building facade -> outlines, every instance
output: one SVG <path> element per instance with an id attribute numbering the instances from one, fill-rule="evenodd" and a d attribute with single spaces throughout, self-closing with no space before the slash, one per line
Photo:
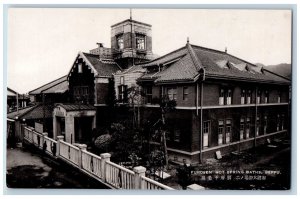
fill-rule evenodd
<path id="1" fill-rule="evenodd" d="M 193 45 L 188 40 L 186 45 L 181 48 L 155 59 L 152 52 L 152 44 L 151 25 L 129 19 L 111 26 L 111 48 L 104 47 L 102 43 L 98 43 L 98 47 L 87 53 L 79 52 L 66 78 L 68 87 L 67 96 L 60 104 L 56 104 L 53 113 L 53 136 L 64 135 L 66 140 L 71 143 L 80 142 L 86 142 L 91 136 L 93 129 L 98 129 L 112 121 L 108 119 L 109 107 L 113 99 L 112 92 L 116 95 L 117 109 L 121 110 L 123 106 L 130 106 L 129 93 L 130 88 L 135 88 L 143 94 L 134 102 L 140 109 L 140 125 L 154 124 L 159 116 L 161 110 L 157 102 L 164 97 L 176 101 L 176 106 L 174 111 L 166 113 L 167 145 L 169 156 L 174 162 L 198 163 L 209 157 L 214 157 L 216 151 L 220 150 L 224 154 L 234 151 L 246 149 L 265 143 L 269 139 L 286 135 L 290 124 L 289 106 L 290 102 L 289 93 L 290 80 L 253 64 L 224 52 Z M 119 117 L 126 117 L 120 111 Z M 160 144 L 153 141 L 153 145 Z M 118 116 L 113 120 L 118 121 Z"/>

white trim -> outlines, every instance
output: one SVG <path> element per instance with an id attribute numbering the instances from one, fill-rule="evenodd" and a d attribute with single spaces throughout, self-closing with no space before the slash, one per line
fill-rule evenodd
<path id="1" fill-rule="evenodd" d="M 205 149 L 202 149 L 202 153 L 205 152 L 222 148 L 234 145 L 245 142 L 251 141 L 255 139 L 255 138 L 253 137 L 251 138 L 245 139 L 243 140 L 230 143 Z M 181 150 L 170 148 L 167 147 L 167 150 L 187 155 L 195 155 L 200 154 L 200 151 L 189 152 Z M 281 130 L 283 131 L 279 131 L 263 135 L 259 136 L 256 137 L 256 139 L 260 139 L 261 138 L 270 136 L 278 134 L 287 132 L 287 130 Z M 159 143 L 155 142 L 151 142 L 149 143 L 159 145 Z"/>
<path id="2" fill-rule="evenodd" d="M 258 136 L 255 138 L 253 137 L 239 141 L 234 142 L 226 144 L 225 144 L 218 146 L 213 147 L 201 150 L 203 151 L 201 152 L 205 152 L 218 149 L 234 145 L 241 143 L 242 143 L 254 140 L 255 139 L 259 139 L 261 138 L 270 136 L 278 134 L 285 132 L 287 132 L 287 130 L 281 130 L 283 131 L 279 131 L 263 135 L 259 136 Z"/>
<path id="3" fill-rule="evenodd" d="M 254 104 L 234 104 L 232 105 L 224 105 L 208 106 L 204 106 L 201 108 L 205 109 L 209 109 L 226 108 L 231 108 L 248 107 L 253 107 L 256 105 Z M 257 104 L 257 106 L 269 106 L 284 105 L 288 105 L 288 103 L 268 103 L 266 104 Z M 181 109 L 192 110 L 196 110 L 196 107 L 194 106 L 187 107 L 181 106 L 177 106 L 176 109 Z M 197 108 L 200 109 L 200 108 L 201 107 Z"/>
<path id="4" fill-rule="evenodd" d="M 98 73 L 91 63 L 90 62 L 84 55 L 82 52 L 79 52 L 80 57 L 83 59 L 85 59 L 83 60 L 87 63 L 88 67 L 90 67 L 94 73 L 94 76 L 98 75 Z"/>
<path id="5" fill-rule="evenodd" d="M 148 107 L 152 107 L 159 108 L 161 106 L 154 104 L 146 104 L 143 106 Z"/>
<path id="6" fill-rule="evenodd" d="M 108 106 L 105 104 L 94 104 L 94 106 L 99 106 L 97 107 L 104 106 Z"/>
<path id="7" fill-rule="evenodd" d="M 15 120 L 8 118 L 7 117 L 7 121 L 15 122 Z"/>
<path id="8" fill-rule="evenodd" d="M 108 78 L 98 77 L 96 78 L 95 79 L 95 83 L 109 83 L 109 82 Z"/>

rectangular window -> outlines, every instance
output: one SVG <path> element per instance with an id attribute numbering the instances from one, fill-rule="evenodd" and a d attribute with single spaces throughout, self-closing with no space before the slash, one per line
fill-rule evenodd
<path id="1" fill-rule="evenodd" d="M 226 103 L 227 105 L 231 105 L 232 103 L 232 90 L 230 89 L 228 89 L 227 94 L 227 98 Z"/>
<path id="2" fill-rule="evenodd" d="M 207 148 L 209 146 L 209 142 L 210 128 L 211 128 L 210 125 L 211 124 L 210 121 L 204 121 L 203 126 L 203 148 Z"/>
<path id="3" fill-rule="evenodd" d="M 78 63 L 78 73 L 82 73 L 82 63 Z"/>
<path id="4" fill-rule="evenodd" d="M 124 85 L 125 83 L 124 76 L 120 76 L 120 85 Z"/>
<path id="5" fill-rule="evenodd" d="M 183 100 L 187 100 L 188 98 L 188 87 L 183 87 Z"/>
<path id="6" fill-rule="evenodd" d="M 256 122 L 256 136 L 259 136 L 260 134 L 260 119 L 261 118 L 257 117 Z"/>
<path id="7" fill-rule="evenodd" d="M 120 85 L 118 88 L 118 99 L 120 103 L 127 103 L 127 85 Z"/>
<path id="8" fill-rule="evenodd" d="M 278 113 L 277 118 L 277 123 L 276 130 L 279 131 L 280 127 L 280 121 L 281 123 L 280 119 L 280 115 Z"/>
<path id="9" fill-rule="evenodd" d="M 224 89 L 220 89 L 219 100 L 219 105 L 224 105 L 224 97 L 225 93 L 224 95 Z"/>
<path id="10" fill-rule="evenodd" d="M 247 119 L 246 117 L 246 139 L 248 139 L 250 134 L 250 132 L 251 122 L 249 116 Z"/>
<path id="11" fill-rule="evenodd" d="M 231 141 L 232 127 L 232 121 L 229 119 L 227 119 L 226 122 L 226 130 L 225 139 L 225 143 L 230 143 Z"/>
<path id="12" fill-rule="evenodd" d="M 282 114 L 281 121 L 281 130 L 284 130 L 285 129 L 284 124 L 284 120 L 285 116 L 286 115 Z"/>
<path id="13" fill-rule="evenodd" d="M 257 104 L 260 104 L 261 102 L 261 91 L 259 89 L 257 92 Z"/>
<path id="14" fill-rule="evenodd" d="M 264 119 L 263 127 L 264 131 L 264 134 L 268 133 L 267 132 L 267 116 L 265 116 Z"/>
<path id="15" fill-rule="evenodd" d="M 117 48 L 120 50 L 124 49 L 124 42 L 123 35 L 119 35 L 118 37 L 117 35 Z"/>
<path id="16" fill-rule="evenodd" d="M 251 90 L 248 90 L 247 95 L 247 104 L 251 104 L 251 100 L 252 92 Z"/>
<path id="17" fill-rule="evenodd" d="M 146 48 L 146 41 L 144 40 L 146 40 L 144 35 L 137 35 L 136 38 L 136 44 L 137 50 L 145 50 Z"/>
<path id="18" fill-rule="evenodd" d="M 218 145 L 222 145 L 223 143 L 223 139 L 224 125 L 224 121 L 223 120 L 219 120 L 218 123 Z"/>
<path id="19" fill-rule="evenodd" d="M 175 100 L 176 102 L 177 98 L 177 88 L 173 87 L 175 88 L 167 88 L 167 92 L 169 100 Z"/>
<path id="20" fill-rule="evenodd" d="M 147 86 L 145 89 L 146 100 L 146 104 L 151 104 L 152 102 L 152 86 Z"/>
<path id="21" fill-rule="evenodd" d="M 243 140 L 244 139 L 245 127 L 245 122 L 244 118 L 241 118 L 240 121 L 240 140 Z"/>
<path id="22" fill-rule="evenodd" d="M 264 99 L 265 103 L 269 103 L 269 92 L 267 91 L 265 91 L 265 101 Z"/>
<path id="23" fill-rule="evenodd" d="M 277 102 L 280 103 L 281 103 L 281 92 L 278 92 L 278 98 Z"/>
<path id="24" fill-rule="evenodd" d="M 241 92 L 241 104 L 245 104 L 245 91 L 244 88 Z"/>
<path id="25" fill-rule="evenodd" d="M 176 142 L 180 142 L 180 137 L 181 133 L 180 135 L 180 130 L 176 129 L 174 132 L 174 141 Z"/>

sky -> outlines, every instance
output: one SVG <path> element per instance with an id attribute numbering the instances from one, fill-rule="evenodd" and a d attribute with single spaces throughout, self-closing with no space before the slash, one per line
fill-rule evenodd
<path id="1" fill-rule="evenodd" d="M 47 83 L 68 74 L 79 51 L 86 52 L 97 47 L 96 42 L 102 42 L 106 47 L 110 47 L 110 27 L 114 24 L 129 18 L 130 9 L 72 8 L 10 8 L 8 12 L 7 39 L 7 86 L 20 93 L 26 93 Z M 154 54 L 163 55 L 179 48 L 185 45 L 188 37 L 191 44 L 223 51 L 227 48 L 228 53 L 253 63 L 261 63 L 265 65 L 270 65 L 284 63 L 291 63 L 291 12 L 287 10 L 224 10 L 184 9 L 132 9 L 132 16 L 134 20 L 144 22 L 152 25 L 152 49 Z"/>

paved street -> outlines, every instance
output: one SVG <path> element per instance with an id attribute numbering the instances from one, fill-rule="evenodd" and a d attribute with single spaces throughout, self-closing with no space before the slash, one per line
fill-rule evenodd
<path id="1" fill-rule="evenodd" d="M 99 182 L 93 179 L 86 176 L 75 169 L 65 164 L 58 162 L 46 157 L 42 157 L 41 154 L 36 153 L 32 153 L 28 150 L 23 148 L 17 148 L 13 149 L 7 149 L 7 175 L 6 173 L 7 180 L 6 180 L 8 188 L 83 188 L 104 189 L 108 188 Z"/>

